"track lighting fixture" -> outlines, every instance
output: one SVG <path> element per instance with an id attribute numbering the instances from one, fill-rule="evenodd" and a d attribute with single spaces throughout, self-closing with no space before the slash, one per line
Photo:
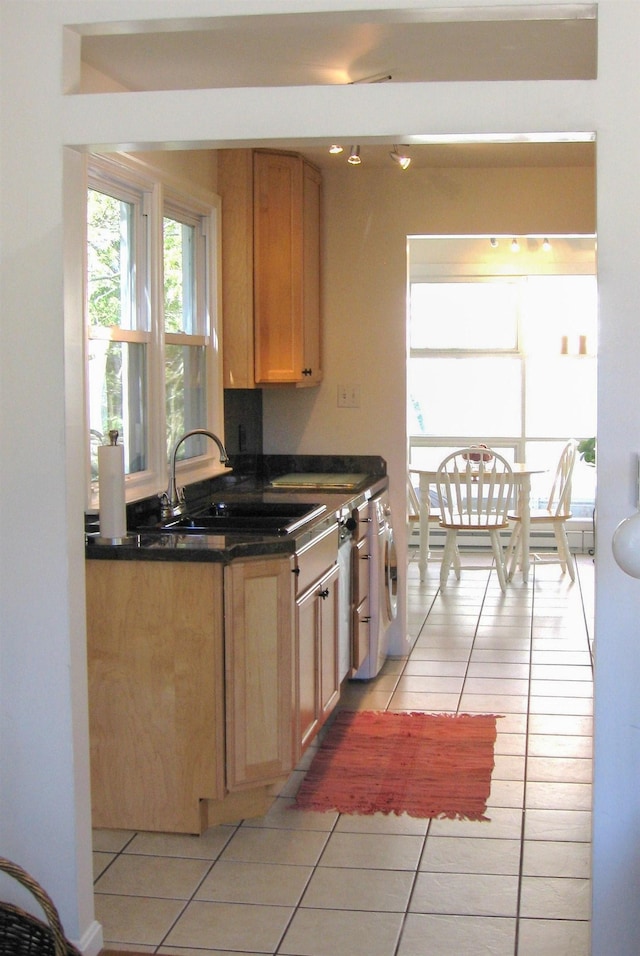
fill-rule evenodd
<path id="1" fill-rule="evenodd" d="M 525 240 L 527 250 L 530 254 L 537 249 L 547 253 L 551 252 L 552 248 L 552 244 L 547 236 L 541 241 L 536 237 L 530 237 Z M 510 248 L 513 253 L 519 253 L 521 248 L 519 238 L 514 236 L 510 243 Z M 499 246 L 499 239 L 494 236 L 489 238 L 489 242 L 492 249 L 497 249 Z M 534 242 L 534 238 L 538 241 Z M 505 239 L 506 237 L 501 237 Z"/>
<path id="2" fill-rule="evenodd" d="M 393 149 L 389 154 L 392 161 L 398 164 L 403 170 L 407 169 L 411 162 L 411 157 L 407 155 L 402 148 L 394 144 Z M 347 162 L 352 165 L 360 165 L 362 161 L 360 154 L 360 145 L 350 146 Z M 328 149 L 329 153 L 333 155 L 338 155 L 344 151 L 343 147 L 338 144 L 331 144 Z"/>
<path id="3" fill-rule="evenodd" d="M 389 155 L 394 162 L 398 163 L 403 170 L 407 169 L 411 162 L 411 158 L 401 151 L 398 146 L 394 144 L 393 152 L 392 150 Z"/>

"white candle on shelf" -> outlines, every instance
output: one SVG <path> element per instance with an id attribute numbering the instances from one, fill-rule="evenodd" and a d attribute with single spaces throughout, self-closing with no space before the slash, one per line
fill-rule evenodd
<path id="1" fill-rule="evenodd" d="M 109 431 L 110 444 L 98 447 L 100 537 L 108 539 L 120 539 L 126 536 L 125 476 L 124 471 L 124 447 L 117 444 L 118 431 Z"/>

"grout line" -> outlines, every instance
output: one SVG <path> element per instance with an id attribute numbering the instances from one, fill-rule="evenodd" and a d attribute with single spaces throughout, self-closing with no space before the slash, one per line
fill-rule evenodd
<path id="1" fill-rule="evenodd" d="M 536 577 L 535 561 L 530 568 L 532 596 L 530 609 L 529 635 L 527 705 L 525 724 L 525 746 L 523 772 L 523 784 L 521 818 L 520 845 L 518 872 L 514 945 L 514 956 L 518 955 L 520 932 L 523 872 L 527 799 L 528 766 L 529 752 L 529 733 L 530 723 L 533 644 L 533 626 L 536 610 L 536 593 L 535 589 Z"/>

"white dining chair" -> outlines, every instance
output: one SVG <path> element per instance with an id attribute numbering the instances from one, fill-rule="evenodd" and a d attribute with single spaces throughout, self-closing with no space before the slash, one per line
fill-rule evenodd
<path id="1" fill-rule="evenodd" d="M 430 489 L 429 496 L 428 521 L 423 524 L 422 505 L 418 492 L 411 476 L 419 473 L 409 467 L 407 475 L 407 503 L 409 534 L 410 539 L 413 532 L 413 527 L 417 524 L 419 531 L 419 541 L 420 551 L 424 556 L 424 565 L 428 563 L 431 557 L 429 534 L 429 524 L 439 522 L 440 518 L 439 505 L 435 489 Z M 421 564 L 421 580 L 424 580 L 424 568 Z"/>
<path id="2" fill-rule="evenodd" d="M 554 534 L 557 552 L 530 552 L 530 562 L 542 564 L 561 564 L 562 573 L 568 572 L 572 581 L 575 581 L 575 563 L 570 551 L 566 528 L 566 523 L 571 517 L 572 476 L 577 452 L 577 442 L 572 439 L 566 443 L 561 452 L 545 508 L 530 510 L 530 525 L 531 529 L 546 525 L 552 526 Z M 510 580 L 521 561 L 523 544 L 521 532 L 522 528 L 519 513 L 510 511 L 509 518 L 514 526 L 507 554 L 508 578 Z"/>
<path id="3" fill-rule="evenodd" d="M 451 567 L 460 579 L 460 565 L 458 543 L 458 534 L 486 532 L 490 540 L 501 590 L 506 591 L 507 578 L 504 549 L 499 535 L 510 528 L 508 513 L 513 504 L 514 477 L 510 463 L 500 454 L 490 449 L 479 449 L 476 445 L 458 450 L 448 455 L 438 467 L 436 483 L 440 509 L 440 526 L 447 532 L 440 573 L 440 585 L 444 589 Z M 464 563 L 466 568 L 480 567 Z"/>

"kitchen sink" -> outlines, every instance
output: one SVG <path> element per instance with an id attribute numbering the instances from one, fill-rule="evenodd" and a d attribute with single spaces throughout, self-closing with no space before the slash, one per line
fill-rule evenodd
<path id="1" fill-rule="evenodd" d="M 162 526 L 161 531 L 168 532 L 200 534 L 248 533 L 285 535 L 290 534 L 311 520 L 323 514 L 327 506 L 304 503 L 235 502 L 214 504 L 205 510 L 193 515 L 183 515 L 169 521 Z"/>

